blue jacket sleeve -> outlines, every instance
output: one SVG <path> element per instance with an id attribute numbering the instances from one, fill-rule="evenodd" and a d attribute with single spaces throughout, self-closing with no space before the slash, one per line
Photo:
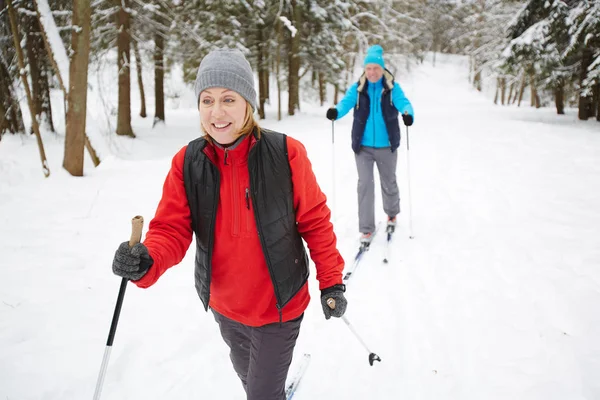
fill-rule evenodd
<path id="1" fill-rule="evenodd" d="M 358 92 L 357 94 L 358 81 L 356 82 L 348 88 L 345 95 L 339 103 L 334 107 L 338 110 L 338 115 L 337 119 L 339 119 L 346 115 L 356 105 Z"/>
<path id="2" fill-rule="evenodd" d="M 395 81 L 394 87 L 392 91 L 392 100 L 395 107 L 401 115 L 406 112 L 414 118 L 414 112 L 412 106 L 410 102 L 406 97 L 404 93 L 399 84 Z"/>

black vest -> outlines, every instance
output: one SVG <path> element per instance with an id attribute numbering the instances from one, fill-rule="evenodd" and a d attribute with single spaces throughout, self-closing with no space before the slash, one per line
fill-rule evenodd
<path id="1" fill-rule="evenodd" d="M 383 90 L 381 98 L 381 108 L 391 147 L 392 152 L 396 150 L 400 144 L 400 130 L 398 116 L 398 111 L 393 104 L 391 97 L 391 93 L 394 86 L 394 77 L 388 70 L 384 70 L 383 81 Z M 352 148 L 355 153 L 359 152 L 364 134 L 366 123 L 370 113 L 370 100 L 367 89 L 369 84 L 364 73 L 358 81 L 358 97 L 357 104 L 354 109 L 354 119 L 352 129 Z"/>
<path id="2" fill-rule="evenodd" d="M 250 184 L 250 194 L 253 205 L 256 224 L 265 259 L 271 278 L 279 312 L 288 303 L 307 281 L 309 272 L 307 255 L 296 224 L 291 173 L 288 157 L 286 135 L 262 129 L 260 136 L 250 150 L 248 161 Z M 208 143 L 206 139 L 200 138 L 189 143 L 186 150 L 183 169 L 184 183 L 192 220 L 192 227 L 196 237 L 195 283 L 198 294 L 207 310 L 210 298 L 211 267 L 217 206 L 219 201 L 220 177 L 217 166 L 207 157 L 204 151 L 214 151 L 210 146 L 205 150 Z M 231 251 L 244 251 L 232 247 Z"/>

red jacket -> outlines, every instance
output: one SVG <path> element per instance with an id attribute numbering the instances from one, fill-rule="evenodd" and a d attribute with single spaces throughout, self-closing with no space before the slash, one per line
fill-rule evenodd
<path id="1" fill-rule="evenodd" d="M 250 326 L 259 326 L 280 321 L 274 291 L 257 232 L 252 203 L 245 194 L 250 182 L 247 163 L 249 151 L 255 141 L 254 137 L 245 137 L 234 149 L 225 149 L 214 145 L 215 152 L 204 150 L 217 167 L 221 176 L 220 195 L 216 219 L 214 247 L 212 257 L 211 294 L 209 306 L 226 317 Z M 342 273 L 344 262 L 336 247 L 336 239 L 330 219 L 330 211 L 326 204 L 326 197 L 319 188 L 304 146 L 295 139 L 287 137 L 288 156 L 292 174 L 294 204 L 298 231 L 308 246 L 311 257 L 315 264 L 320 289 L 342 283 Z M 151 286 L 169 268 L 182 260 L 192 240 L 191 216 L 185 190 L 182 171 L 186 146 L 175 155 L 163 189 L 163 195 L 144 241 L 154 261 L 153 265 L 145 276 L 134 284 L 144 288 Z M 307 284 L 282 310 L 282 322 L 298 318 L 305 310 L 310 300 Z"/>

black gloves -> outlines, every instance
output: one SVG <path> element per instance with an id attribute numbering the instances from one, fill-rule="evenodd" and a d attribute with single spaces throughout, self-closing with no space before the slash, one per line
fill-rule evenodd
<path id="1" fill-rule="evenodd" d="M 347 305 L 347 301 L 344 295 L 345 289 L 345 285 L 339 284 L 323 289 L 321 292 L 321 301 L 324 314 L 326 319 L 330 319 L 332 316 L 338 318 L 342 317 L 344 315 Z"/>
<path id="2" fill-rule="evenodd" d="M 149 254 L 148 250 L 144 244 L 139 243 L 130 248 L 128 242 L 123 242 L 116 251 L 112 266 L 113 272 L 117 275 L 130 280 L 138 280 L 142 278 L 153 264 L 153 260 Z"/>
<path id="3" fill-rule="evenodd" d="M 412 115 L 408 114 L 402 114 L 402 118 L 405 126 L 411 126 L 413 123 L 413 119 Z"/>
<path id="4" fill-rule="evenodd" d="M 326 115 L 327 119 L 331 120 L 332 121 L 336 120 L 338 116 L 338 110 L 334 107 L 328 109 Z"/>

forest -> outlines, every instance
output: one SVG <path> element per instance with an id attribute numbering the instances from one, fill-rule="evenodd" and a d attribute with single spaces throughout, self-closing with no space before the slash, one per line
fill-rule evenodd
<path id="1" fill-rule="evenodd" d="M 579 120 L 600 119 L 600 0 L 385 0 L 371 1 L 349 0 L 229 0 L 0 0 L 0 142 L 4 134 L 36 134 L 44 174 L 49 175 L 41 131 L 55 132 L 54 118 L 65 118 L 63 167 L 73 176 L 82 176 L 86 150 L 96 166 L 102 162 L 86 132 L 88 84 L 88 71 L 114 54 L 114 68 L 118 73 L 118 99 L 113 134 L 136 138 L 131 123 L 132 112 L 152 119 L 152 125 L 165 124 L 165 76 L 181 73 L 185 82 L 193 82 L 199 62 L 209 50 L 219 47 L 239 48 L 250 61 L 256 74 L 259 92 L 258 116 L 265 119 L 265 104 L 277 104 L 278 120 L 285 114 L 292 116 L 300 110 L 301 101 L 310 93 L 318 103 L 336 102 L 355 77 L 354 70 L 369 45 L 380 43 L 397 64 L 423 63 L 426 54 L 444 53 L 466 55 L 469 59 L 469 84 L 481 92 L 484 84 L 495 86 L 494 104 L 521 107 L 525 97 L 531 107 L 554 107 L 557 114 L 565 114 L 565 108 L 576 108 Z M 57 96 L 51 97 L 52 92 L 61 92 L 63 116 L 52 112 Z M 145 82 L 141 75 L 145 69 L 153 70 L 153 82 Z M 140 95 L 140 109 L 132 110 L 131 97 Z M 152 104 L 147 104 L 145 85 L 153 89 Z M 333 98 L 327 99 L 327 87 L 333 88 Z M 132 87 L 132 74 L 137 76 L 137 88 Z M 440 88 L 437 97 L 450 95 Z"/>

